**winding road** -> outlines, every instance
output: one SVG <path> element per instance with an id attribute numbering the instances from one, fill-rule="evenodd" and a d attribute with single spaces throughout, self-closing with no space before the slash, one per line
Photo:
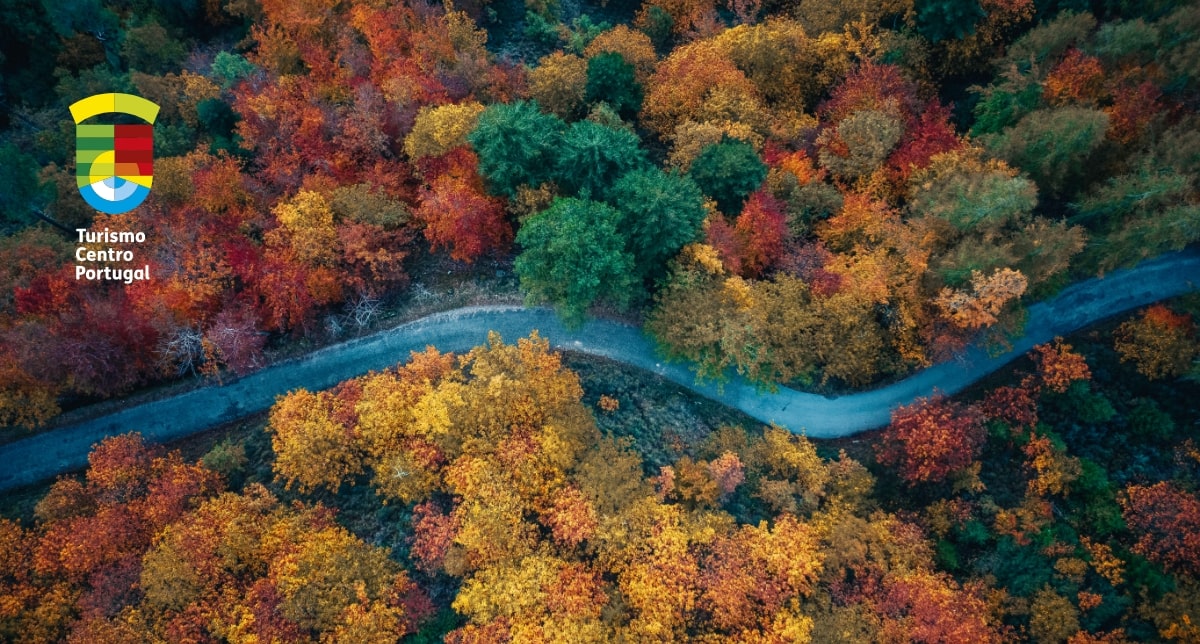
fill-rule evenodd
<path id="1" fill-rule="evenodd" d="M 436 314 L 379 333 L 319 350 L 296 360 L 277 364 L 225 385 L 205 387 L 0 446 L 0 491 L 21 487 L 85 466 L 91 446 L 105 437 L 137 430 L 151 443 L 171 441 L 269 408 L 277 396 L 300 387 L 318 391 L 341 381 L 405 361 L 410 353 L 432 345 L 443 351 L 462 352 L 483 343 L 492 329 L 511 342 L 536 330 L 558 348 L 601 356 L 659 375 L 711 399 L 740 410 L 754 418 L 818 438 L 842 437 L 887 424 L 892 409 L 934 392 L 954 394 L 1037 345 L 1114 314 L 1194 290 L 1200 281 L 1200 251 L 1194 249 L 1166 255 L 1135 267 L 1070 286 L 1053 299 L 1029 306 L 1025 335 L 1006 353 L 994 357 L 975 347 L 956 360 L 939 364 L 885 387 L 835 398 L 783 388 L 770 394 L 735 376 L 719 388 L 715 383 L 698 383 L 688 365 L 664 363 L 647 337 L 637 327 L 606 320 L 591 320 L 578 330 L 565 329 L 552 311 L 543 308 L 505 307 L 469 307 Z"/>

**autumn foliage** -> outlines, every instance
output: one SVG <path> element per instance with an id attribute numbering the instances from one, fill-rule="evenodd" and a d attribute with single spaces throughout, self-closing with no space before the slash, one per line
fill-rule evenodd
<path id="1" fill-rule="evenodd" d="M 393 641 L 412 629 L 429 603 L 381 549 L 369 546 L 339 526 L 325 507 L 285 506 L 262 486 L 252 485 L 239 494 L 224 491 L 220 475 L 197 464 L 185 463 L 177 451 L 166 454 L 144 445 L 137 434 L 105 439 L 91 454 L 85 479 L 61 478 L 36 506 L 36 524 L 27 529 L 6 520 L 0 521 L 0 537 L 8 554 L 0 584 L 7 600 L 0 618 L 0 633 L 30 641 L 141 641 L 187 637 L 203 641 L 252 635 L 277 641 L 351 637 L 356 641 Z"/>
<path id="2" fill-rule="evenodd" d="M 1148 486 L 1136 485 L 1127 488 L 1121 500 L 1121 505 L 1124 516 L 1136 538 L 1135 551 L 1172 569 L 1196 575 L 1200 568 L 1200 502 L 1194 494 L 1181 490 L 1167 481 Z"/>
<path id="3" fill-rule="evenodd" d="M 292 351 L 370 332 L 381 310 L 405 312 L 410 274 L 438 289 L 515 274 L 529 303 L 552 304 L 571 325 L 613 306 L 642 321 L 666 358 L 688 361 L 704 379 L 739 373 L 767 389 L 781 384 L 835 393 L 887 383 L 977 348 L 1002 348 L 1021 334 L 1025 307 L 1077 281 L 1198 242 L 1200 10 L 1188 2 L 1057 2 L 1049 0 L 646 0 L 642 3 L 289 1 L 121 2 L 5 2 L 0 26 L 0 425 L 34 427 L 69 409 L 173 379 L 241 377 Z M 0 520 L 0 641 L 45 642 L 394 642 L 406 637 L 453 642 L 1108 642 L 1200 639 L 1196 489 L 1200 451 L 1189 437 L 1197 345 L 1192 302 L 1150 306 L 1112 334 L 1118 362 L 1084 335 L 1034 347 L 1025 372 L 954 401 L 936 397 L 899 409 L 875 442 L 868 465 L 780 428 L 713 429 L 683 414 L 644 455 L 632 449 L 658 436 L 628 418 L 653 415 L 639 387 L 581 381 L 539 337 L 452 355 L 429 349 L 400 366 L 322 391 L 297 390 L 276 402 L 250 456 L 227 445 L 199 465 L 125 435 L 97 444 L 85 475 L 58 480 L 20 521 Z M 99 215 L 77 197 L 69 104 L 99 91 L 131 92 L 157 102 L 153 195 L 130 214 Z M 154 278 L 129 285 L 75 280 L 75 229 L 145 232 L 134 254 Z M 908 487 L 876 490 L 876 475 Z"/>
<path id="4" fill-rule="evenodd" d="M 1192 361 L 1200 349 L 1194 338 L 1194 325 L 1190 316 L 1176 313 L 1163 305 L 1154 305 L 1143 311 L 1138 319 L 1125 322 L 1114 332 L 1114 346 L 1123 361 L 1132 361 L 1140 373 L 1151 379 L 1183 375 L 1191 367 Z"/>
<path id="5" fill-rule="evenodd" d="M 230 639 L 248 634 L 281 642 L 325 641 L 390 642 L 427 627 L 446 641 L 613 641 L 618 639 L 817 642 L 852 631 L 867 641 L 1023 641 L 1032 637 L 1111 642 L 1112 625 L 1130 614 L 1126 588 L 1153 578 L 1147 559 L 1188 585 L 1197 568 L 1192 540 L 1200 525 L 1200 505 L 1181 481 L 1128 485 L 1098 506 L 1073 511 L 1077 499 L 1104 493 L 1092 462 L 1073 455 L 1054 421 L 1091 373 L 1081 355 L 1060 340 L 1033 350 L 1034 372 L 985 395 L 978 405 L 935 397 L 898 410 L 878 439 L 877 460 L 910 485 L 902 495 L 876 490 L 874 473 L 842 452 L 831 459 L 819 445 L 781 428 L 718 428 L 679 456 L 651 465 L 624 440 L 605 436 L 584 401 L 584 384 L 537 335 L 507 346 L 497 338 L 459 357 L 430 348 L 401 365 L 318 392 L 296 391 L 278 400 L 267 421 L 277 482 L 249 482 L 233 493 L 215 471 L 146 446 L 133 434 L 97 445 L 84 478 L 62 478 L 37 505 L 31 525 L 0 520 L 1 634 L 19 633 L 37 639 Z M 1158 603 L 1138 605 L 1161 633 L 1185 633 L 1189 586 L 1181 586 Z M 367 513 L 343 506 L 347 517 L 309 499 L 312 493 L 335 503 L 377 500 L 401 509 L 398 523 L 372 522 Z M 394 525 L 393 553 L 364 541 L 344 526 Z M 697 244 L 686 251 L 697 270 L 723 271 L 713 249 Z M 1096 522 L 1112 512 L 1129 530 L 1094 537 Z M 606 404 L 608 423 L 642 412 Z M 1082 527 L 1047 540 L 1067 514 Z M 1020 598 L 1015 607 L 996 601 L 1000 597 Z"/>
<path id="6" fill-rule="evenodd" d="M 823 462 L 809 442 L 776 428 L 753 440 L 730 429 L 728 446 L 700 460 L 685 456 L 646 478 L 639 458 L 624 442 L 602 437 L 584 405 L 579 380 L 536 335 L 507 346 L 493 336 L 489 344 L 458 358 L 428 350 L 397 369 L 344 383 L 328 394 L 294 393 L 280 401 L 271 415 L 274 441 L 290 435 L 275 469 L 284 480 L 305 484 L 323 468 L 321 452 L 356 455 L 382 498 L 415 503 L 410 558 L 416 569 L 461 580 L 451 606 L 466 622 L 446 635 L 448 641 L 517 641 L 529 633 L 553 641 L 606 641 L 623 638 L 740 638 L 747 641 L 809 641 L 824 623 L 801 607 L 812 598 L 826 597 L 825 584 L 838 579 L 838 596 L 878 615 L 883 633 L 933 633 L 957 628 L 995 642 L 1000 630 L 984 608 L 966 623 L 951 627 L 948 598 L 964 590 L 934 571 L 918 549 L 912 551 L 914 570 L 900 574 L 869 561 L 829 560 L 828 547 L 844 539 L 831 524 L 856 520 L 840 511 L 836 480 L 869 482 L 869 475 L 853 461 Z M 768 499 L 783 511 L 767 520 L 738 524 L 722 507 L 746 494 Z M 282 418 L 283 412 L 302 408 L 340 426 L 341 446 L 318 447 L 328 439 Z M 921 530 L 893 518 L 873 518 L 894 525 L 872 534 L 902 550 L 916 547 Z M 333 476 L 319 482 L 333 489 L 355 474 L 346 468 L 324 468 Z M 828 509 L 806 520 L 804 513 L 822 507 L 829 494 Z M 862 583 L 851 581 L 845 566 L 855 566 Z"/>
<path id="7" fill-rule="evenodd" d="M 425 224 L 424 233 L 434 248 L 448 247 L 452 258 L 471 263 L 485 252 L 502 249 L 512 240 L 512 229 L 507 220 L 503 203 L 487 194 L 477 173 L 474 155 L 461 147 L 450 152 L 455 158 L 445 163 L 448 167 L 431 179 L 430 186 L 422 191 L 420 205 L 414 213 L 415 217 Z"/>
<path id="8" fill-rule="evenodd" d="M 1083 356 L 1073 351 L 1073 347 L 1057 337 L 1052 344 L 1045 344 L 1034 347 L 1032 354 L 1036 364 L 1041 385 L 1052 392 L 1065 393 L 1073 381 L 1090 379 L 1091 372 Z"/>
<path id="9" fill-rule="evenodd" d="M 900 408 L 893 413 L 892 421 L 884 432 L 877 454 L 881 463 L 896 467 L 901 476 L 910 484 L 942 481 L 953 472 L 969 466 L 979 454 L 984 438 L 981 414 L 977 409 L 947 400 L 934 398 L 922 400 L 909 406 Z"/>

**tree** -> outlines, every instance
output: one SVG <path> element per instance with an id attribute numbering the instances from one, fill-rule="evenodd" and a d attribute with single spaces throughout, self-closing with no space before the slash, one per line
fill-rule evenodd
<path id="1" fill-rule="evenodd" d="M 488 251 L 504 247 L 512 238 L 512 228 L 507 220 L 503 202 L 486 194 L 475 170 L 476 162 L 474 156 L 464 149 L 459 149 L 458 156 L 463 158 L 461 163 L 450 162 L 452 167 L 432 180 L 430 185 L 421 191 L 421 204 L 414 214 L 425 225 L 424 234 L 434 248 L 449 247 L 452 259 L 470 263 Z"/>
<path id="2" fill-rule="evenodd" d="M 281 242 L 291 247 L 300 261 L 310 265 L 328 264 L 333 261 L 336 235 L 332 211 L 324 196 L 312 191 L 302 189 L 295 197 L 286 202 L 281 202 L 274 208 L 274 213 L 280 224 L 277 235 Z"/>
<path id="3" fill-rule="evenodd" d="M 981 414 L 973 407 L 950 401 L 935 398 L 921 400 L 908 406 L 901 407 L 893 412 L 891 424 L 886 428 L 876 452 L 881 463 L 898 468 L 900 476 L 910 484 L 942 481 L 950 474 L 971 464 L 979 454 L 985 439 Z"/>
<path id="4" fill-rule="evenodd" d="M 1105 110 L 1109 117 L 1108 138 L 1124 145 L 1134 144 L 1146 132 L 1148 127 L 1157 115 L 1161 113 L 1163 107 L 1161 90 L 1150 81 L 1146 81 L 1136 86 L 1123 85 L 1112 92 L 1112 105 Z"/>
<path id="5" fill-rule="evenodd" d="M 283 600 L 280 607 L 283 615 L 303 629 L 319 632 L 333 631 L 346 616 L 345 611 L 352 605 L 365 603 L 358 597 L 381 598 L 387 595 L 397 575 L 396 566 L 388 557 L 386 550 L 366 544 L 340 526 L 330 526 L 301 533 L 291 552 L 279 553 L 271 572 Z M 393 632 L 403 632 L 401 611 L 391 619 Z"/>
<path id="6" fill-rule="evenodd" d="M 1024 275 L 1011 269 L 1001 269 L 986 277 L 977 271 L 971 274 L 971 293 L 945 288 L 940 292 L 935 302 L 943 315 L 961 329 L 975 330 L 991 326 L 997 322 L 1001 313 L 1009 303 L 1021 297 L 1025 292 L 1028 282 Z"/>
<path id="7" fill-rule="evenodd" d="M 405 153 L 414 160 L 429 157 L 441 156 L 456 148 L 466 144 L 469 133 L 475 129 L 478 117 L 485 107 L 478 103 L 470 102 L 466 103 L 423 107 L 418 112 L 411 131 L 405 139 L 404 146 Z"/>
<path id="8" fill-rule="evenodd" d="M 1037 187 L 1001 161 L 985 161 L 980 148 L 969 148 L 965 150 L 935 155 L 928 167 L 917 171 L 910 177 L 907 209 L 914 216 L 930 216 L 945 220 L 961 231 L 970 231 L 980 227 L 995 230 L 1029 215 L 1037 204 Z"/>
<path id="9" fill-rule="evenodd" d="M 643 98 L 643 88 L 636 78 L 636 69 L 618 52 L 604 52 L 591 57 L 587 62 L 586 99 L 588 103 L 604 101 L 621 116 L 630 116 L 635 114 L 641 109 Z"/>
<path id="10" fill-rule="evenodd" d="M 269 422 L 273 448 L 276 454 L 275 468 L 280 477 L 290 485 L 297 484 L 301 492 L 324 486 L 335 491 L 349 477 L 360 473 L 363 468 L 362 447 L 356 443 L 357 429 L 353 421 L 347 422 L 345 409 L 339 397 L 328 392 L 310 393 L 302 389 L 291 393 L 279 401 L 272 409 Z"/>
<path id="11" fill-rule="evenodd" d="M 1078 632 L 1080 628 L 1079 612 L 1069 599 L 1060 595 L 1048 585 L 1036 592 L 1030 607 L 1030 633 L 1040 642 L 1052 642 L 1063 641 Z"/>
<path id="12" fill-rule="evenodd" d="M 1071 220 L 1097 232 L 1098 242 L 1090 251 L 1090 263 L 1104 269 L 1131 265 L 1170 250 L 1178 250 L 1200 238 L 1199 207 L 1186 198 L 1194 183 L 1194 179 L 1167 164 L 1145 159 L 1130 172 L 1113 177 L 1087 194 L 1074 208 L 1077 212 Z"/>
<path id="13" fill-rule="evenodd" d="M 546 210 L 526 220 L 517 236 L 517 242 L 522 248 L 514 267 L 529 298 L 534 301 L 548 301 L 557 308 L 567 322 L 577 324 L 581 322 L 588 307 L 600 299 L 623 305 L 629 301 L 633 284 L 633 260 L 625 249 L 625 244 L 617 228 L 621 216 L 619 212 L 603 203 L 573 198 L 558 198 Z"/>
<path id="14" fill-rule="evenodd" d="M 900 142 L 887 159 L 887 164 L 892 175 L 901 182 L 909 178 L 914 172 L 927 166 L 939 155 L 961 149 L 964 145 L 957 133 L 951 119 L 951 110 L 935 102 L 931 103 L 914 121 L 908 125 Z"/>
<path id="15" fill-rule="evenodd" d="M 669 159 L 671 165 L 685 172 L 690 169 L 692 163 L 707 146 L 721 142 L 725 138 L 743 140 L 757 147 L 764 143 L 764 138 L 751 126 L 741 122 L 725 121 L 718 122 L 710 121 L 697 122 L 690 120 L 685 120 L 677 126 L 669 138 L 671 143 L 671 153 Z"/>
<path id="16" fill-rule="evenodd" d="M 561 118 L 570 120 L 575 117 L 585 101 L 586 89 L 589 83 L 589 73 L 591 62 L 572 54 L 556 51 L 539 60 L 537 66 L 529 73 L 529 85 L 530 97 L 541 106 Z"/>
<path id="17" fill-rule="evenodd" d="M 727 273 L 718 250 L 706 244 L 689 244 L 672 263 L 669 279 L 656 295 L 656 306 L 647 319 L 646 328 L 664 350 L 669 358 L 688 360 L 695 364 L 699 377 L 721 379 L 737 359 L 736 352 L 728 349 L 749 345 L 747 336 L 753 333 L 745 310 L 734 297 L 735 293 L 746 289 L 727 288 Z"/>
<path id="18" fill-rule="evenodd" d="M 1080 107 L 1061 107 L 1034 111 L 1020 120 L 1017 124 L 1000 134 L 985 139 L 986 146 L 996 155 L 1010 164 L 1028 172 L 1041 190 L 1050 196 L 1059 198 L 1068 197 L 1076 192 L 1076 182 L 1087 177 L 1083 169 L 1089 166 L 1090 159 L 1104 141 L 1109 119 L 1108 115 L 1101 111 Z"/>
<path id="19" fill-rule="evenodd" d="M 934 42 L 951 39 L 961 39 L 974 33 L 978 22 L 986 17 L 986 13 L 977 1 L 959 2 L 940 0 L 919 0 L 915 3 L 917 27 L 920 33 Z"/>
<path id="20" fill-rule="evenodd" d="M 258 71 L 257 67 L 246 60 L 243 56 L 225 51 L 220 51 L 214 56 L 211 69 L 212 75 L 218 79 L 223 89 L 228 90 L 241 81 L 251 76 Z"/>
<path id="21" fill-rule="evenodd" d="M 906 78 L 898 65 L 867 62 L 852 70 L 831 92 L 829 98 L 818 107 L 818 114 L 824 123 L 839 123 L 859 111 L 867 110 L 885 113 L 897 118 L 906 126 L 912 123 L 929 106 L 919 98 L 916 86 Z"/>
<path id="22" fill-rule="evenodd" d="M 783 254 L 784 244 L 788 237 L 787 221 L 780 202 L 762 191 L 758 191 L 751 196 L 736 221 L 734 230 L 741 242 L 741 258 L 742 275 L 749 277 L 758 277 L 774 266 Z"/>
<path id="23" fill-rule="evenodd" d="M 1079 104 L 1084 105 L 1095 105 L 1102 95 L 1105 78 L 1104 70 L 1099 59 L 1085 54 L 1077 49 L 1071 48 L 1043 81 L 1044 99 L 1051 105 Z"/>
<path id="24" fill-rule="evenodd" d="M 731 535 L 717 540 L 711 547 L 710 554 L 702 566 L 700 604 L 709 611 L 716 630 L 729 632 L 754 631 L 762 624 L 767 623 L 785 606 L 789 598 L 809 595 L 814 591 L 823 559 L 816 536 L 811 528 L 790 515 L 782 515 L 769 529 L 765 522 L 755 526 L 743 526 Z"/>
<path id="25" fill-rule="evenodd" d="M 850 61 L 845 49 L 837 46 L 836 38 L 819 41 L 816 33 L 808 32 L 798 21 L 776 15 L 757 25 L 744 24 L 724 31 L 716 36 L 714 43 L 746 76 L 769 105 L 777 107 L 782 112 L 811 111 L 819 98 L 837 79 L 849 71 Z"/>
<path id="26" fill-rule="evenodd" d="M 706 103 L 719 91 L 728 99 L 736 99 L 757 112 L 757 99 L 754 87 L 741 71 L 711 43 L 700 41 L 677 48 L 658 65 L 653 76 L 644 84 L 647 89 L 642 111 L 642 122 L 661 137 L 670 135 L 684 120 L 705 121 Z"/>
<path id="27" fill-rule="evenodd" d="M 1060 13 L 1051 20 L 1045 21 L 1029 30 L 1012 44 L 1006 53 L 1005 62 L 1026 66 L 1030 64 L 1040 65 L 1048 61 L 1056 60 L 1072 46 L 1084 42 L 1097 26 L 1096 17 L 1086 11 L 1073 11 L 1068 10 Z"/>
<path id="28" fill-rule="evenodd" d="M 875 609 L 883 619 L 881 640 L 890 641 L 906 641 L 932 644 L 936 642 L 975 642 L 997 644 L 1004 640 L 998 627 L 992 621 L 984 593 L 986 589 L 977 583 L 961 585 L 948 575 L 924 570 L 917 570 L 910 572 L 897 572 L 887 575 L 884 580 L 884 588 L 875 604 Z"/>
<path id="29" fill-rule="evenodd" d="M 892 23 L 888 18 L 899 18 L 911 10 L 913 3 L 909 0 L 887 0 L 883 2 L 867 2 L 863 0 L 857 0 L 836 4 L 832 4 L 816 0 L 800 0 L 792 11 L 805 30 L 815 38 L 822 37 L 841 36 L 846 26 L 863 19 L 869 25 Z"/>
<path id="30" fill-rule="evenodd" d="M 1139 318 L 1122 323 L 1114 332 L 1114 347 L 1120 355 L 1122 362 L 1133 361 L 1138 372 L 1151 379 L 1180 376 L 1191 368 L 1193 358 L 1200 352 L 1200 347 L 1194 339 L 1194 325 L 1190 315 L 1178 314 L 1158 303 L 1142 311 Z"/>
<path id="31" fill-rule="evenodd" d="M 626 248 L 632 256 L 635 269 L 641 277 L 656 280 L 665 275 L 666 263 L 687 244 L 696 241 L 706 214 L 703 196 L 699 187 L 686 175 L 664 172 L 654 168 L 631 170 L 618 179 L 607 191 L 606 201 L 621 212 L 621 220 L 617 227 L 626 240 Z"/>
<path id="32" fill-rule="evenodd" d="M 57 400 L 59 388 L 51 383 L 31 375 L 9 351 L 0 352 L 0 423 L 11 426 L 38 427 L 61 412 Z"/>
<path id="33" fill-rule="evenodd" d="M 636 24 L 644 30 L 649 27 L 655 13 L 661 12 L 675 34 L 694 33 L 702 37 L 711 35 L 713 31 L 719 30 L 716 13 L 715 0 L 654 0 L 643 6 L 638 15 Z"/>
<path id="34" fill-rule="evenodd" d="M 241 494 L 227 493 L 210 499 L 183 519 L 167 527 L 144 556 L 139 585 L 146 598 L 137 608 L 158 618 L 140 623 L 135 628 L 149 630 L 142 639 L 160 639 L 170 632 L 189 632 L 200 638 L 225 639 L 248 633 L 278 641 L 328 640 L 334 634 L 355 633 L 354 641 L 394 641 L 413 629 L 423 617 L 421 594 L 382 548 L 370 546 L 333 522 L 333 514 L 321 506 L 283 505 L 261 485 L 252 484 Z M 212 607 L 221 616 L 213 618 L 202 617 L 201 606 Z"/>
<path id="35" fill-rule="evenodd" d="M 1196 575 L 1200 570 L 1200 501 L 1194 494 L 1181 490 L 1173 483 L 1163 481 L 1150 486 L 1130 485 L 1119 499 L 1124 517 L 1137 540 L 1133 548 L 1135 552 L 1163 565 L 1169 569 L 1185 575 Z"/>
<path id="36" fill-rule="evenodd" d="M 1052 494 L 1066 496 L 1071 490 L 1072 485 L 1082 475 L 1082 467 L 1079 459 L 1067 455 L 1065 446 L 1048 436 L 1041 436 L 1033 434 L 1023 449 L 1027 459 L 1025 466 L 1034 473 L 1027 487 L 1029 496 L 1046 496 Z"/>
<path id="37" fill-rule="evenodd" d="M 552 539 L 562 547 L 572 548 L 593 537 L 598 527 L 599 516 L 594 506 L 576 486 L 568 486 L 558 492 L 548 508 L 541 517 L 541 522 L 550 528 Z"/>
<path id="38" fill-rule="evenodd" d="M 563 123 L 558 117 L 541 113 L 534 104 L 519 101 L 513 103 L 491 105 L 479 115 L 477 124 L 467 138 L 479 157 L 479 169 L 491 192 L 511 198 L 516 196 L 518 188 L 523 185 L 535 187 L 553 176 L 562 142 Z"/>
<path id="39" fill-rule="evenodd" d="M 1037 401 L 1034 397 L 1035 392 L 1024 386 L 1018 387 L 1006 386 L 990 390 L 983 402 L 981 409 L 986 418 L 1005 421 L 1015 431 L 1022 431 L 1030 429 L 1036 426 L 1038 421 L 1038 410 Z"/>
<path id="40" fill-rule="evenodd" d="M 761 185 L 767 174 L 767 167 L 752 147 L 744 141 L 725 138 L 721 142 L 705 147 L 691 165 L 689 174 L 705 194 L 714 199 L 722 213 L 732 216 L 740 212 L 745 199 Z"/>
<path id="41" fill-rule="evenodd" d="M 902 137 L 903 125 L 896 116 L 878 110 L 860 110 L 843 119 L 834 127 L 825 128 L 818 139 L 818 157 L 823 167 L 838 177 L 848 182 L 863 181 L 879 168 Z"/>
<path id="42" fill-rule="evenodd" d="M 603 53 L 611 52 L 620 54 L 624 61 L 633 66 L 636 80 L 643 85 L 654 71 L 658 58 L 650 38 L 644 32 L 632 29 L 626 25 L 619 25 L 598 35 L 585 47 L 584 54 L 589 60 Z"/>
<path id="43" fill-rule="evenodd" d="M 7 228 L 23 227 L 35 217 L 35 212 L 40 211 L 46 198 L 42 189 L 42 183 L 38 176 L 38 164 L 32 156 L 24 153 L 11 143 L 7 142 L 0 146 L 0 222 Z"/>
<path id="44" fill-rule="evenodd" d="M 182 43 L 172 37 L 159 22 L 151 18 L 140 25 L 127 28 L 121 47 L 122 59 L 133 69 L 148 73 L 161 73 L 175 66 L 184 58 L 186 53 Z"/>
<path id="45" fill-rule="evenodd" d="M 1073 351 L 1072 345 L 1063 342 L 1061 337 L 1055 337 L 1054 342 L 1035 346 L 1030 355 L 1035 361 L 1042 386 L 1055 393 L 1065 393 L 1076 380 L 1090 380 L 1091 372 L 1083 356 Z"/>
<path id="46" fill-rule="evenodd" d="M 647 166 L 648 162 L 637 135 L 627 130 L 610 128 L 590 121 L 578 121 L 570 126 L 564 134 L 558 154 L 555 182 L 569 192 L 584 198 L 599 199 L 624 173 Z"/>

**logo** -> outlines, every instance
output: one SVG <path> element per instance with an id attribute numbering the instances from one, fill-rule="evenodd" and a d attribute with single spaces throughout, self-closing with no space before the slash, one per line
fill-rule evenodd
<path id="1" fill-rule="evenodd" d="M 85 201 L 98 211 L 108 214 L 120 214 L 130 211 L 142 203 L 148 196 L 153 182 L 153 125 L 160 108 L 155 103 L 137 96 L 120 93 L 108 93 L 91 96 L 71 105 L 69 109 L 76 124 L 76 171 L 78 188 Z M 102 124 L 84 124 L 85 120 L 104 114 L 130 115 L 145 123 L 108 125 Z"/>

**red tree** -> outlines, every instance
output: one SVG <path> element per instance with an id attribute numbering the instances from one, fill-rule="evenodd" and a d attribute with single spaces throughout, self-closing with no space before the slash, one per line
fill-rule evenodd
<path id="1" fill-rule="evenodd" d="M 891 424 L 884 430 L 881 442 L 877 448 L 877 456 L 881 463 L 898 468 L 901 476 L 910 484 L 943 481 L 948 475 L 971 464 L 979 454 L 985 439 L 982 414 L 974 407 L 939 398 L 920 400 L 909 406 L 899 408 L 893 412 Z"/>
<path id="2" fill-rule="evenodd" d="M 982 405 L 982 413 L 989 419 L 1001 420 L 1007 423 L 1015 430 L 1032 428 L 1037 424 L 1038 416 L 1037 402 L 1026 386 L 1017 387 L 1005 386 L 989 391 Z"/>
<path id="3" fill-rule="evenodd" d="M 1195 495 L 1180 490 L 1171 482 L 1161 482 L 1151 486 L 1134 485 L 1129 487 L 1120 501 L 1124 517 L 1131 530 L 1139 538 L 1132 550 L 1178 572 L 1191 575 L 1200 574 L 1200 500 Z"/>
<path id="4" fill-rule="evenodd" d="M 732 274 L 740 274 L 742 270 L 742 262 L 741 245 L 734 228 L 730 226 L 721 214 L 712 213 L 705 222 L 706 243 L 717 251 L 727 271 Z"/>
<path id="5" fill-rule="evenodd" d="M 776 199 L 765 192 L 759 191 L 750 196 L 735 224 L 734 230 L 740 244 L 742 274 L 747 277 L 759 277 L 778 262 L 783 253 L 785 240 L 788 234 L 787 223 L 782 204 Z"/>
<path id="6" fill-rule="evenodd" d="M 1072 345 L 1064 343 L 1061 338 L 1056 338 L 1053 344 L 1049 343 L 1035 346 L 1031 354 L 1038 367 L 1038 374 L 1043 386 L 1052 391 L 1059 393 L 1064 393 L 1075 380 L 1088 380 L 1092 377 L 1090 370 L 1083 356 L 1072 351 Z"/>
<path id="7" fill-rule="evenodd" d="M 434 248 L 447 247 L 453 259 L 470 263 L 486 252 L 502 248 L 511 242 L 513 231 L 505 215 L 503 202 L 486 194 L 476 170 L 477 158 L 468 150 L 459 148 L 447 154 L 442 162 L 429 164 L 429 171 L 440 173 L 431 182 L 430 187 L 422 191 L 420 206 L 415 213 L 416 217 L 425 224 L 424 234 Z"/>

